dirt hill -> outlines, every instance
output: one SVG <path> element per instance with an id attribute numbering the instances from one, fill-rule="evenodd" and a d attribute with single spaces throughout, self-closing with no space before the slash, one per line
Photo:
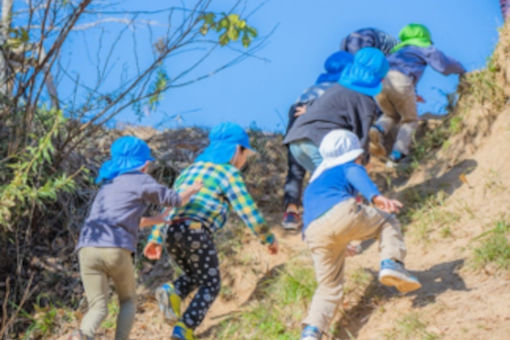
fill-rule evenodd
<path id="1" fill-rule="evenodd" d="M 406 265 L 422 282 L 423 288 L 416 292 L 403 295 L 379 285 L 376 278 L 379 262 L 376 243 L 363 243 L 364 252 L 347 260 L 344 304 L 326 339 L 509 339 L 510 329 L 510 219 L 508 207 L 510 200 L 510 158 L 506 156 L 510 146 L 510 107 L 506 99 L 510 97 L 510 25 L 502 30 L 500 42 L 486 69 L 467 75 L 459 89 L 460 99 L 449 118 L 430 128 L 423 127 L 423 133 L 414 150 L 410 162 L 395 170 L 387 170 L 376 162 L 370 166 L 372 175 L 389 195 L 400 198 L 407 206 L 399 216 L 405 231 L 408 250 Z M 270 256 L 236 219 L 232 220 L 218 236 L 222 267 L 222 292 L 197 332 L 200 339 L 298 339 L 301 321 L 315 288 L 313 271 L 308 254 L 299 234 L 286 234 L 278 224 L 281 218 L 279 201 L 285 168 L 284 150 L 280 147 L 280 137 L 257 132 L 251 137 L 261 153 L 256 165 L 247 176 L 250 187 L 281 241 L 281 252 L 276 256 Z M 163 322 L 152 295 L 152 289 L 174 275 L 173 266 L 163 259 L 155 265 L 138 258 L 139 276 L 139 305 L 131 339 L 168 339 L 172 328 Z M 177 169 L 189 162 L 202 145 L 194 141 L 203 139 L 205 133 L 198 130 L 179 131 L 181 137 L 172 139 L 168 135 L 137 129 L 136 134 L 146 133 L 161 159 L 179 158 Z M 39 326 L 33 332 L 56 338 L 78 324 L 81 313 L 55 307 L 52 330 L 42 334 Z M 110 314 L 98 339 L 111 339 L 114 331 L 116 304 L 112 301 Z M 33 317 L 40 325 L 50 309 L 44 309 Z M 155 174 L 161 179 L 173 176 L 171 172 Z M 181 149 L 178 154 L 168 151 Z"/>

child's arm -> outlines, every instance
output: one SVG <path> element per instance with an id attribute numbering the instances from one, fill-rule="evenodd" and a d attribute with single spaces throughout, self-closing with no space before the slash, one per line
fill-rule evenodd
<path id="1" fill-rule="evenodd" d="M 233 209 L 246 225 L 260 240 L 264 244 L 268 244 L 268 249 L 271 254 L 277 253 L 278 249 L 278 243 L 274 235 L 270 230 L 252 198 L 248 192 L 245 184 L 239 172 L 236 171 L 229 175 L 227 187 L 223 188 L 228 200 Z"/>
<path id="2" fill-rule="evenodd" d="M 380 209 L 389 213 L 398 212 L 401 207 L 403 206 L 402 203 L 396 200 L 389 199 L 381 195 L 377 187 L 370 178 L 364 168 L 361 165 L 353 164 L 344 171 L 348 182 L 370 202 L 375 204 Z"/>
<path id="3" fill-rule="evenodd" d="M 427 63 L 434 69 L 444 75 L 448 75 L 453 74 L 463 75 L 466 71 L 466 70 L 462 64 L 456 60 L 446 55 L 435 47 L 432 52 L 427 55 Z"/>
<path id="4" fill-rule="evenodd" d="M 142 228 L 151 227 L 155 225 L 162 224 L 166 223 L 166 218 L 170 213 L 173 209 L 171 208 L 166 208 L 162 213 L 156 216 L 148 217 L 142 217 L 140 221 L 139 227 Z"/>
<path id="5" fill-rule="evenodd" d="M 376 117 L 378 109 L 376 104 L 374 100 L 365 96 L 360 96 L 352 106 L 352 110 L 354 111 L 351 115 L 353 120 L 351 123 L 353 126 L 353 132 L 359 137 L 362 148 L 368 153 L 369 135 L 369 131 Z"/>
<path id="6" fill-rule="evenodd" d="M 142 197 L 146 200 L 152 203 L 160 205 L 178 207 L 183 205 L 187 203 L 191 197 L 201 189 L 203 185 L 199 182 L 194 183 L 187 188 L 179 194 L 174 190 L 160 184 L 148 175 L 143 186 L 143 190 Z"/>
<path id="7" fill-rule="evenodd" d="M 183 191 L 179 194 L 181 201 L 181 206 L 182 206 L 188 203 L 191 197 L 202 189 L 203 185 L 202 181 L 198 181 L 193 183 L 193 184 L 189 186 Z"/>

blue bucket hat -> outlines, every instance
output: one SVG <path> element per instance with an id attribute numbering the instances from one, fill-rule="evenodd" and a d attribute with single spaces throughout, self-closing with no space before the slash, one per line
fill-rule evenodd
<path id="1" fill-rule="evenodd" d="M 99 174 L 96 180 L 96 183 L 100 183 L 104 180 L 111 180 L 121 174 L 139 169 L 145 165 L 147 161 L 153 161 L 154 159 L 151 155 L 151 151 L 148 145 L 142 140 L 133 136 L 123 136 L 114 141 L 111 147 L 111 158 L 100 166 Z"/>
<path id="2" fill-rule="evenodd" d="M 338 51 L 329 56 L 325 62 L 324 67 L 327 73 L 323 73 L 317 78 L 316 85 L 324 82 L 337 82 L 343 69 L 349 64 L 353 62 L 354 57 L 350 53 L 343 51 Z"/>
<path id="3" fill-rule="evenodd" d="M 347 66 L 342 73 L 338 82 L 345 87 L 369 96 L 375 96 L 381 92 L 382 88 L 382 81 L 389 70 L 389 64 L 384 55 L 381 51 L 375 48 L 364 48 L 355 54 L 353 64 Z"/>
<path id="4" fill-rule="evenodd" d="M 210 162 L 218 164 L 229 163 L 234 156 L 237 146 L 242 146 L 249 150 L 253 150 L 249 142 L 249 136 L 242 127 L 237 124 L 229 122 L 221 123 L 212 128 L 209 134 L 209 145 L 194 161 L 198 161 Z"/>

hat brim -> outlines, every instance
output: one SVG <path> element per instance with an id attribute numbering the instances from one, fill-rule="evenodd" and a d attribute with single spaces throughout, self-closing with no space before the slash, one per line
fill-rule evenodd
<path id="1" fill-rule="evenodd" d="M 372 87 L 360 86 L 352 84 L 339 83 L 342 85 L 354 91 L 373 97 L 377 96 L 382 90 L 383 88 L 383 85 L 381 81 L 376 87 Z"/>
<path id="2" fill-rule="evenodd" d="M 345 153 L 338 157 L 332 158 L 324 159 L 317 168 L 312 175 L 310 182 L 311 182 L 321 175 L 325 171 L 331 168 L 350 162 L 355 160 L 364 153 L 364 149 L 355 149 Z"/>

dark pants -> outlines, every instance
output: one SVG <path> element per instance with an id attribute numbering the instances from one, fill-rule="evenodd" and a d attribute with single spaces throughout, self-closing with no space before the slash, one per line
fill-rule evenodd
<path id="1" fill-rule="evenodd" d="M 304 177 L 305 177 L 306 171 L 296 160 L 290 151 L 287 144 L 288 165 L 287 174 L 285 183 L 284 188 L 284 204 L 285 210 L 289 204 L 301 205 L 301 201 Z M 287 133 L 294 123 L 297 117 L 294 116 L 296 111 L 296 105 L 292 105 L 290 108 L 288 115 L 289 115 L 287 130 Z"/>
<path id="2" fill-rule="evenodd" d="M 199 288 L 182 317 L 181 321 L 189 328 L 194 329 L 202 322 L 208 310 L 220 291 L 221 283 L 219 268 L 219 262 L 216 250 L 211 233 L 203 227 L 197 229 L 193 229 L 189 227 L 187 222 L 173 224 L 168 228 L 167 243 L 169 253 L 172 258 L 184 272 L 174 283 L 175 290 L 179 296 L 183 299 L 189 295 L 197 287 Z"/>

